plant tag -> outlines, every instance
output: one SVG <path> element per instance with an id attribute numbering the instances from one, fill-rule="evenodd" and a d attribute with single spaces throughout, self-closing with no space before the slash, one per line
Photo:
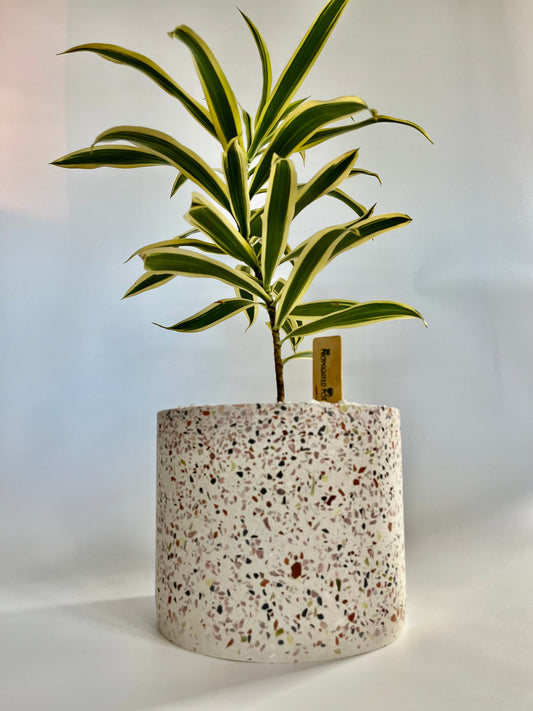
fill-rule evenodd
<path id="1" fill-rule="evenodd" d="M 316 401 L 338 402 L 343 399 L 342 388 L 342 342 L 340 336 L 332 336 L 330 337 L 321 337 L 313 339 L 313 396 Z"/>

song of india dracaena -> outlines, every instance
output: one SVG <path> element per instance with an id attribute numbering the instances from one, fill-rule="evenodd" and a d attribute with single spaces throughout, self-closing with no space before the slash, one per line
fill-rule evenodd
<path id="1" fill-rule="evenodd" d="M 259 104 L 253 113 L 241 107 L 220 65 L 205 41 L 186 25 L 180 25 L 167 34 L 188 46 L 204 93 L 205 102 L 192 97 L 158 65 L 145 56 L 119 46 L 99 43 L 75 46 L 65 53 L 92 52 L 109 61 L 137 69 L 177 100 L 221 147 L 221 165 L 209 166 L 198 153 L 167 134 L 150 128 L 127 125 L 116 126 L 99 134 L 91 145 L 54 161 L 54 165 L 71 168 L 172 166 L 177 172 L 170 196 L 186 184 L 193 183 L 191 205 L 184 217 L 191 228 L 168 240 L 147 245 L 133 253 L 142 259 L 145 272 L 126 292 L 125 298 L 161 286 L 178 276 L 213 278 L 234 289 L 230 297 L 223 291 L 220 299 L 166 329 L 182 332 L 198 332 L 243 312 L 250 326 L 263 309 L 272 338 L 278 402 L 284 400 L 283 366 L 289 359 L 311 357 L 311 351 L 299 350 L 303 338 L 331 329 L 349 328 L 397 318 L 420 318 L 422 314 L 406 304 L 388 301 L 359 302 L 338 298 L 316 301 L 302 300 L 317 274 L 346 251 L 411 221 L 404 213 L 375 214 L 375 206 L 364 207 L 339 186 L 359 175 L 380 177 L 357 166 L 358 148 L 332 158 L 306 182 L 299 182 L 295 165 L 309 150 L 334 138 L 381 122 L 411 126 L 430 140 L 421 127 L 409 121 L 384 115 L 368 107 L 364 100 L 354 94 L 322 101 L 296 97 L 303 82 L 320 53 L 349 0 L 330 0 L 321 10 L 273 86 L 270 55 L 262 35 L 248 15 L 241 13 L 257 47 L 261 68 Z M 291 243 L 290 227 L 294 218 L 312 203 L 328 195 L 352 209 L 353 220 L 324 227 L 297 244 Z M 282 279 L 277 268 L 285 264 L 284 275 Z"/>

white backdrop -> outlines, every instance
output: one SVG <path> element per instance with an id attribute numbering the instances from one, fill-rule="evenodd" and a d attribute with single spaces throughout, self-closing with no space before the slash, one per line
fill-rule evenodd
<path id="1" fill-rule="evenodd" d="M 176 280 L 170 285 L 121 303 L 121 296 L 141 272 L 140 262 L 122 263 L 137 247 L 180 233 L 189 197 L 186 188 L 169 201 L 172 169 L 63 171 L 47 164 L 67 152 L 90 144 L 100 131 L 117 124 L 145 125 L 169 132 L 213 161 L 218 150 L 178 104 L 141 75 L 88 54 L 54 56 L 74 44 L 99 41 L 123 45 L 150 56 L 188 90 L 200 95 L 186 47 L 165 35 L 179 23 L 190 24 L 212 46 L 244 106 L 252 110 L 259 95 L 259 63 L 250 34 L 230 0 L 91 0 L 2 0 L 0 211 L 4 268 L 1 283 L 1 513 L 4 589 L 20 598 L 37 582 L 56 585 L 144 573 L 152 567 L 154 530 L 155 414 L 158 409 L 189 404 L 272 400 L 274 387 L 268 331 L 259 323 L 245 334 L 243 317 L 198 335 L 173 334 L 151 324 L 171 324 L 220 297 L 221 288 L 208 280 Z M 364 205 L 378 201 L 378 212 L 407 212 L 414 222 L 354 251 L 322 273 L 309 295 L 315 298 L 388 299 L 410 303 L 424 313 L 429 329 L 414 321 L 400 321 L 343 332 L 345 395 L 349 400 L 397 405 L 402 412 L 407 530 L 412 540 L 429 526 L 448 526 L 478 515 L 497 515 L 502 502 L 531 500 L 533 223 L 531 152 L 532 6 L 525 0 L 352 0 L 307 82 L 307 93 L 318 99 L 356 93 L 381 112 L 419 122 L 432 136 L 435 147 L 409 128 L 381 124 L 337 140 L 332 157 L 360 145 L 359 166 L 379 172 L 384 186 L 369 178 L 356 178 L 349 190 Z M 242 0 L 240 6 L 264 32 L 277 74 L 321 6 L 323 0 Z M 345 219 L 343 208 L 324 200 L 319 209 L 305 211 L 295 226 L 302 238 L 324 225 Z M 288 399 L 303 400 L 311 397 L 310 366 L 304 362 L 287 365 Z M 318 149 L 306 167 L 308 175 L 326 158 Z"/>

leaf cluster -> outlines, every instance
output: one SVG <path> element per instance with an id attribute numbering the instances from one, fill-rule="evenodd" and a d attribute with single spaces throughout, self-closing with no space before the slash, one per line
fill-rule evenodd
<path id="1" fill-rule="evenodd" d="M 339 187 L 346 181 L 359 175 L 379 176 L 356 166 L 359 152 L 356 148 L 332 159 L 305 183 L 299 183 L 293 158 L 340 135 L 382 122 L 408 125 L 429 138 L 422 128 L 409 121 L 379 114 L 358 97 L 350 95 L 322 101 L 295 98 L 297 93 L 321 51 L 349 0 L 329 0 L 304 36 L 273 87 L 270 54 L 262 35 L 249 17 L 240 12 L 255 42 L 261 66 L 261 99 L 253 116 L 240 106 L 222 68 L 205 41 L 186 25 L 177 26 L 169 35 L 188 46 L 204 93 L 205 104 L 190 96 L 162 68 L 143 55 L 112 44 L 86 44 L 70 48 L 67 53 L 92 52 L 106 60 L 137 69 L 176 99 L 221 146 L 221 165 L 213 168 L 195 151 L 165 133 L 141 126 L 117 126 L 99 134 L 92 145 L 55 160 L 54 165 L 70 168 L 172 166 L 177 172 L 171 195 L 189 181 L 194 187 L 190 208 L 184 216 L 191 228 L 174 238 L 142 247 L 131 256 L 141 256 L 145 271 L 124 295 L 129 297 L 163 285 L 178 276 L 211 278 L 233 287 L 234 298 L 223 298 L 167 328 L 183 332 L 199 332 L 243 312 L 251 326 L 262 307 L 269 313 L 269 326 L 292 346 L 292 354 L 284 360 L 311 355 L 297 350 L 303 338 L 329 329 L 348 328 L 396 318 L 422 318 L 419 312 L 408 305 L 385 301 L 361 303 L 339 299 L 304 302 L 304 296 L 317 274 L 343 253 L 389 231 L 407 224 L 411 220 L 406 214 L 374 214 L 374 207 L 366 208 Z M 339 201 L 353 210 L 353 220 L 323 228 L 295 246 L 289 243 L 290 224 L 301 211 L 326 195 Z M 282 279 L 277 272 L 281 264 L 289 265 L 289 275 Z M 230 257 L 231 265 L 219 257 Z"/>

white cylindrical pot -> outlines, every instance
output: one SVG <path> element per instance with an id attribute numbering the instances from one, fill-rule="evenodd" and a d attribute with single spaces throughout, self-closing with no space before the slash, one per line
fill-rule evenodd
<path id="1" fill-rule="evenodd" d="M 259 662 L 290 662 L 324 660 L 367 652 L 388 644 L 399 636 L 405 619 L 405 576 L 400 431 L 399 411 L 390 407 L 313 401 L 304 403 L 195 406 L 158 412 L 156 601 L 159 631 L 170 641 L 192 651 L 223 658 Z"/>

